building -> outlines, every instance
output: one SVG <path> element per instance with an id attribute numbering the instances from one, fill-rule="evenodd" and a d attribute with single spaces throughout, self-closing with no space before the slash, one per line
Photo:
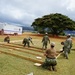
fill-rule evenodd
<path id="1" fill-rule="evenodd" d="M 17 35 L 15 34 L 21 35 L 22 33 L 22 27 L 9 24 L 5 23 L 0 23 L 0 34 L 13 34 Z"/>
<path id="2" fill-rule="evenodd" d="M 75 36 L 75 30 L 72 31 L 68 30 L 63 32 L 66 34 L 64 35 L 71 34 L 73 36 Z"/>

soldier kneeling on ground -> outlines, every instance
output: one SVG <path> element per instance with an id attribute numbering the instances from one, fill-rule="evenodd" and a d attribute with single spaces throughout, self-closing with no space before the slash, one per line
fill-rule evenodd
<path id="1" fill-rule="evenodd" d="M 8 34 L 4 39 L 4 42 L 10 43 L 10 38 Z"/>
<path id="2" fill-rule="evenodd" d="M 54 47 L 55 47 L 55 43 L 53 41 L 50 46 L 50 49 L 46 50 L 45 54 L 44 54 L 46 57 L 45 61 L 42 65 L 42 67 L 51 71 L 51 70 L 56 71 L 55 65 L 56 66 L 57 65 L 56 56 L 57 55 L 56 50 Z"/>

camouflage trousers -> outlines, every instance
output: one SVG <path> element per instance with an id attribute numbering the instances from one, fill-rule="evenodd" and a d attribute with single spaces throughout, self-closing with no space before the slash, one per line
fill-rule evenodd
<path id="1" fill-rule="evenodd" d="M 30 43 L 28 42 L 24 42 L 24 48 L 27 44 L 28 47 L 30 47 Z"/>
<path id="2" fill-rule="evenodd" d="M 51 66 L 53 66 L 57 65 L 57 62 L 55 58 L 46 58 L 44 63 L 42 65 L 43 68 L 47 69 Z"/>
<path id="3" fill-rule="evenodd" d="M 48 46 L 47 42 L 43 42 L 43 46 L 42 49 L 47 49 L 47 44 Z"/>
<path id="4" fill-rule="evenodd" d="M 68 51 L 69 49 L 68 48 L 64 48 L 64 56 L 67 60 L 68 58 Z"/>

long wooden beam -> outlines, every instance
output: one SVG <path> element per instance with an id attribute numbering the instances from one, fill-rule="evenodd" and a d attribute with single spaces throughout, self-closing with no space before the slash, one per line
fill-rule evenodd
<path id="1" fill-rule="evenodd" d="M 44 61 L 39 61 L 31 58 L 22 56 L 15 54 L 3 51 L 0 50 L 0 52 L 5 54 L 10 55 L 23 59 L 30 61 L 37 63 L 38 63 L 42 64 L 43 62 Z"/>
<path id="2" fill-rule="evenodd" d="M 2 44 L 0 45 L 5 45 L 14 47 L 19 48 L 30 50 L 42 53 L 44 53 L 43 50 L 37 50 L 29 48 L 17 46 L 14 46 L 10 44 Z"/>
<path id="3" fill-rule="evenodd" d="M 17 49 L 14 47 L 12 47 L 5 45 L 2 46 L 1 44 L 0 47 L 4 48 L 8 48 L 13 50 L 22 52 L 34 55 L 42 57 L 45 57 L 43 55 L 37 54 L 31 52 L 27 52 L 26 50 Z"/>
<path id="4" fill-rule="evenodd" d="M 34 48 L 37 49 L 42 50 L 42 48 L 31 46 L 30 47 L 30 48 Z M 20 46 L 24 46 L 22 44 L 14 43 L 9 43 L 12 44 L 19 45 Z"/>
<path id="5" fill-rule="evenodd" d="M 42 65 L 43 61 L 39 61 L 28 57 L 22 56 L 15 54 L 3 51 L 0 51 L 2 53 L 10 55 L 21 58 L 27 60 L 37 63 L 41 63 Z M 58 59 L 59 54 L 57 57 Z M 8 46 L 10 46 L 9 44 Z M 0 46 L 1 46 L 1 45 L 0 44 Z M 8 48 L 8 47 L 7 46 L 7 48 Z M 13 49 L 13 48 L 12 47 L 12 49 Z"/>
<path id="6" fill-rule="evenodd" d="M 5 46 L 4 47 L 12 49 L 18 51 L 31 54 L 34 55 L 40 56 L 41 57 L 45 57 L 43 55 L 37 54 L 30 52 L 25 51 L 18 49 L 16 49 L 16 46 L 11 46 L 10 44 L 10 46 L 7 44 L 1 44 Z M 58 54 L 56 58 L 58 58 L 62 53 L 61 54 L 58 50 L 57 52 Z"/>

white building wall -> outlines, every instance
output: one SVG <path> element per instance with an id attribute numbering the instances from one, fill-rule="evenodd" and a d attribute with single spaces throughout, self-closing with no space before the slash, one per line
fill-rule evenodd
<path id="1" fill-rule="evenodd" d="M 0 29 L 1 31 L 4 27 L 3 23 L 0 23 Z"/>
<path id="2" fill-rule="evenodd" d="M 18 34 L 22 34 L 22 27 L 12 25 L 5 23 L 2 25 L 0 23 L 0 28 L 3 29 L 4 29 L 4 33 L 7 34 L 12 34 L 17 33 Z"/>

